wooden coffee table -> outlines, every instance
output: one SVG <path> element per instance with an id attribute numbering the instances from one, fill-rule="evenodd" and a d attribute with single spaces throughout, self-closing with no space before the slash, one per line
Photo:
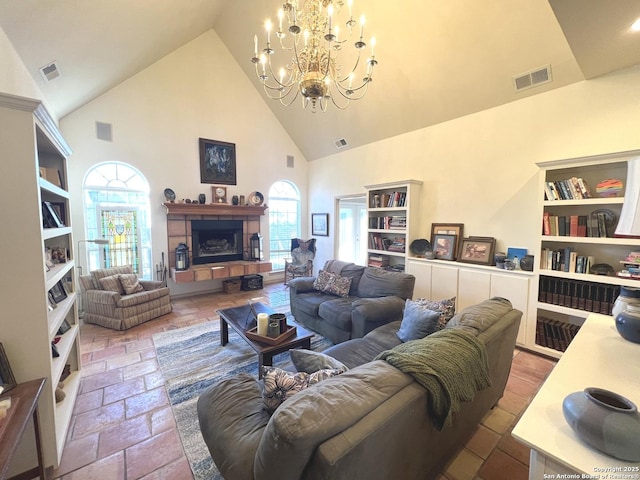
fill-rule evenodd
<path id="1" fill-rule="evenodd" d="M 291 349 L 298 348 L 311 349 L 311 339 L 314 334 L 298 325 L 296 325 L 296 335 L 291 337 L 276 345 L 270 345 L 261 343 L 251 339 L 246 336 L 245 332 L 256 324 L 251 325 L 252 318 L 249 305 L 241 306 L 218 310 L 216 312 L 220 316 L 221 346 L 228 344 L 229 325 L 242 338 L 246 341 L 249 346 L 258 354 L 258 377 L 262 378 L 262 365 L 271 366 L 275 355 L 285 352 Z M 276 313 L 269 307 L 260 303 L 254 303 L 253 305 L 257 313 L 265 313 L 269 314 Z"/>

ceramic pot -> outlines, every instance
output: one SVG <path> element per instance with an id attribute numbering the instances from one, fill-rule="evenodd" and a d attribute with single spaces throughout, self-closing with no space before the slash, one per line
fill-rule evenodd
<path id="1" fill-rule="evenodd" d="M 624 397 L 611 391 L 593 387 L 589 387 L 583 391 L 571 393 L 564 399 L 562 407 L 565 419 L 577 435 L 587 444 L 606 454 L 619 459 L 633 462 L 640 461 L 640 415 L 635 404 Z"/>
<path id="2" fill-rule="evenodd" d="M 615 321 L 617 330 L 624 339 L 636 343 L 640 343 L 640 305 L 636 305 L 628 304 L 624 310 L 615 317 Z"/>
<path id="3" fill-rule="evenodd" d="M 616 299 L 612 308 L 611 315 L 615 318 L 620 313 L 625 310 L 628 305 L 635 305 L 640 306 L 640 288 L 625 286 L 621 286 L 619 295 Z"/>

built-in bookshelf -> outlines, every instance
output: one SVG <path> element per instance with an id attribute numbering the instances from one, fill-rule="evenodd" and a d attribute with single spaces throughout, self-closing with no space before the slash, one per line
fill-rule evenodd
<path id="1" fill-rule="evenodd" d="M 54 122 L 40 101 L 8 95 L 0 94 L 0 122 L 3 126 L 0 145 L 5 168 L 11 172 L 11 181 L 6 183 L 0 196 L 6 206 L 3 218 L 8 231 L 2 236 L 3 266 L 7 279 L 0 294 L 3 310 L 0 326 L 0 338 L 17 382 L 24 382 L 39 378 L 46 378 L 38 408 L 44 466 L 58 467 L 79 388 L 81 363 L 75 267 L 67 175 L 67 159 L 71 151 Z M 12 469 L 35 464 L 35 452 L 27 450 L 19 453 L 12 464 Z"/>
<path id="2" fill-rule="evenodd" d="M 540 235 L 538 260 L 535 270 L 538 286 L 536 307 L 527 326 L 526 347 L 558 358 L 586 317 L 593 312 L 609 315 L 621 285 L 640 286 L 640 282 L 628 276 L 626 260 L 632 252 L 640 250 L 640 238 L 615 237 L 615 230 L 625 198 L 625 186 L 627 179 L 627 161 L 639 155 L 640 150 L 540 163 Z"/>
<path id="3" fill-rule="evenodd" d="M 383 268 L 404 271 L 410 242 L 417 237 L 417 220 L 422 182 L 417 180 L 406 180 L 395 182 L 366 186 L 368 206 L 367 210 L 368 220 L 368 265 Z"/>

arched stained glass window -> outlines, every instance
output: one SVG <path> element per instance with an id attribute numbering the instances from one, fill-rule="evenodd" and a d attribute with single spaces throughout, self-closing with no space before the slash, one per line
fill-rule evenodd
<path id="1" fill-rule="evenodd" d="M 119 162 L 109 162 L 96 165 L 86 173 L 83 185 L 83 193 L 86 233 L 86 239 L 106 239 L 110 242 L 106 246 L 88 242 L 86 251 L 88 271 L 100 268 L 127 265 L 132 265 L 134 270 L 143 279 L 153 279 L 151 243 L 149 186 L 147 181 L 141 173 L 132 166 Z"/>

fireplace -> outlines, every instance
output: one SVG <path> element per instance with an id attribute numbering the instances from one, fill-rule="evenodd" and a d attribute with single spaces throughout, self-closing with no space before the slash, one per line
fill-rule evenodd
<path id="1" fill-rule="evenodd" d="M 243 260 L 243 220 L 191 220 L 192 240 L 192 264 L 196 265 L 237 260 Z"/>

